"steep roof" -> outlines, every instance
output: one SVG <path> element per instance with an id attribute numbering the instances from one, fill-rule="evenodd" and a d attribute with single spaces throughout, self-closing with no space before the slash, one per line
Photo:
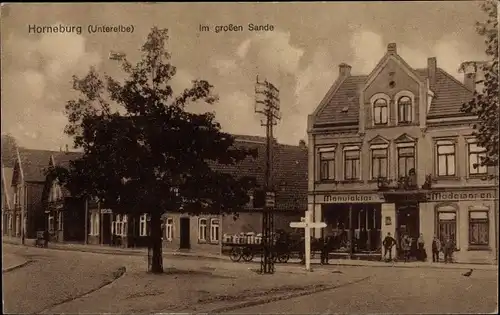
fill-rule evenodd
<path id="1" fill-rule="evenodd" d="M 38 150 L 23 148 L 19 148 L 19 154 L 21 162 L 21 167 L 25 182 L 45 182 L 46 178 L 45 173 L 49 165 L 51 157 L 54 157 L 56 165 L 64 166 L 65 167 L 69 166 L 69 161 L 77 158 L 81 156 L 81 153 L 75 152 L 67 152 L 43 150 Z"/>
<path id="2" fill-rule="evenodd" d="M 315 119 L 315 124 L 335 124 L 356 125 L 359 120 L 359 95 L 357 92 L 360 86 L 366 82 L 368 76 L 364 75 L 348 76 L 327 103 L 318 113 Z M 437 68 L 436 75 L 436 83 L 433 91 L 435 95 L 430 108 L 427 118 L 448 117 L 460 116 L 464 114 L 460 111 L 463 103 L 467 102 L 473 98 L 473 91 L 471 91 L 463 84 L 441 68 Z M 428 71 L 426 67 L 425 69 L 415 69 L 414 72 L 421 78 L 425 80 L 428 78 Z M 347 111 L 343 110 L 347 107 Z"/>
<path id="3" fill-rule="evenodd" d="M 307 206 L 307 150 L 296 146 L 275 143 L 273 158 L 273 170 L 276 193 L 276 209 L 281 210 L 304 210 Z M 266 160 L 266 138 L 255 136 L 248 136 L 236 135 L 235 147 L 253 149 L 257 149 L 258 153 L 257 158 L 248 157 L 234 165 L 223 165 L 212 162 L 212 167 L 222 172 L 228 173 L 236 177 L 250 176 L 255 177 L 259 186 L 263 188 L 265 176 Z"/>

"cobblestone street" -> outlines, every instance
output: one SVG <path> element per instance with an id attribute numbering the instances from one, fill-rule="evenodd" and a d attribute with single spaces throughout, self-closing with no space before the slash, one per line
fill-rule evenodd
<path id="1" fill-rule="evenodd" d="M 172 312 L 297 313 L 354 313 L 365 312 L 396 313 L 431 313 L 490 312 L 496 309 L 497 271 L 491 268 L 476 270 L 470 278 L 462 277 L 463 269 L 401 268 L 384 268 L 352 266 L 316 266 L 315 272 L 306 274 L 300 266 L 292 264 L 277 265 L 277 274 L 261 276 L 257 274 L 258 263 L 233 263 L 229 261 L 190 257 L 172 256 L 164 259 L 166 273 L 162 275 L 153 275 L 146 273 L 146 257 L 135 255 L 117 255 L 26 247 L 4 244 L 4 255 L 11 264 L 28 260 L 28 264 L 20 268 L 4 273 L 5 287 L 5 311 L 12 313 L 126 313 Z M 121 278 L 117 272 L 122 267 L 126 267 L 126 272 Z"/>

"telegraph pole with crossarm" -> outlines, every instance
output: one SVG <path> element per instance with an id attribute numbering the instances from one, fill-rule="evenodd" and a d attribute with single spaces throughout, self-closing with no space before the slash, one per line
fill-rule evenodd
<path id="1" fill-rule="evenodd" d="M 261 274 L 273 274 L 275 270 L 274 265 L 273 249 L 274 245 L 274 215 L 273 211 L 275 204 L 275 198 L 273 174 L 273 149 L 274 145 L 273 128 L 280 119 L 279 90 L 272 84 L 266 80 L 260 83 L 257 75 L 256 90 L 256 95 L 255 112 L 264 116 L 266 119 L 261 121 L 261 126 L 266 126 L 266 157 L 265 180 L 264 188 L 265 196 L 265 202 L 262 221 L 262 230 L 263 228 L 262 238 Z"/>

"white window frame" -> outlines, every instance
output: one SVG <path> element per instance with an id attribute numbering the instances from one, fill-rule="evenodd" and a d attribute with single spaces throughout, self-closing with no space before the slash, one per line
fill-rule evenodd
<path id="1" fill-rule="evenodd" d="M 64 215 L 63 211 L 58 211 L 58 219 L 57 230 L 59 231 L 63 231 L 64 227 Z"/>
<path id="2" fill-rule="evenodd" d="M 388 124 L 388 120 L 390 103 L 387 99 L 383 98 L 377 98 L 373 103 L 372 108 L 373 106 L 373 117 L 374 125 L 377 126 L 383 126 Z M 381 110 L 380 115 L 376 115 L 376 110 L 377 108 L 381 108 Z M 385 104 L 385 106 L 378 105 L 379 101 L 383 101 Z M 383 110 L 382 112 L 382 108 L 385 109 L 385 116 Z"/>
<path id="3" fill-rule="evenodd" d="M 363 176 L 362 175 L 362 157 L 361 146 L 357 145 L 348 145 L 350 146 L 345 146 L 342 151 L 342 155 L 343 165 L 342 170 L 343 168 L 343 176 L 344 180 L 351 181 L 353 181 L 362 180 Z M 347 178 L 346 174 L 346 164 L 347 160 L 346 157 L 346 153 L 352 151 L 357 151 L 359 155 L 358 164 L 359 162 L 359 174 L 357 174 L 357 177 L 353 178 Z"/>
<path id="4" fill-rule="evenodd" d="M 399 151 L 400 148 L 413 148 L 414 156 L 413 158 L 414 162 L 414 168 L 416 172 L 417 164 L 417 147 L 415 142 L 404 142 L 402 143 L 397 143 L 396 148 L 395 157 L 396 155 L 396 170 L 397 178 L 402 178 L 400 177 L 408 176 L 408 174 L 400 174 L 399 163 L 400 158 Z M 409 172 L 409 169 L 406 171 Z"/>
<path id="5" fill-rule="evenodd" d="M 211 218 L 210 221 L 210 239 L 211 243 L 218 243 L 220 240 L 220 219 L 218 218 Z M 217 222 L 215 225 L 214 222 Z"/>
<path id="6" fill-rule="evenodd" d="M 435 152 L 434 156 L 435 162 L 435 173 L 437 177 L 454 177 L 458 176 L 457 172 L 459 168 L 458 169 L 457 160 L 457 144 L 455 140 L 450 139 L 443 140 L 445 139 L 441 140 L 436 140 L 435 143 Z M 442 154 L 439 153 L 439 150 L 440 146 L 452 146 L 453 148 L 453 164 L 454 162 L 453 174 L 448 174 L 448 168 L 446 168 L 446 174 L 440 174 L 439 159 L 439 158 Z M 451 155 L 452 154 L 447 154 L 443 156 Z"/>
<path id="7" fill-rule="evenodd" d="M 127 236 L 128 234 L 128 216 L 129 215 L 126 214 L 122 215 L 121 228 L 121 236 Z"/>
<path id="8" fill-rule="evenodd" d="M 201 242 L 205 242 L 207 241 L 208 227 L 208 220 L 205 218 L 199 218 L 198 221 L 198 240 Z M 204 221 L 203 225 L 202 222 L 202 221 Z M 202 231 L 203 229 L 203 233 Z"/>
<path id="9" fill-rule="evenodd" d="M 377 93 L 370 98 L 371 112 L 371 116 L 372 126 L 376 127 L 377 126 L 386 126 L 390 124 L 391 114 L 390 116 L 391 99 L 387 94 L 383 93 Z M 382 99 L 386 101 L 387 106 L 386 115 L 386 119 L 387 123 L 376 123 L 375 116 L 375 102 L 381 99 Z"/>
<path id="10" fill-rule="evenodd" d="M 174 232 L 174 222 L 173 218 L 169 217 L 167 217 L 165 225 L 166 225 L 165 232 L 165 237 L 167 241 L 171 241 L 173 240 Z"/>
<path id="11" fill-rule="evenodd" d="M 406 124 L 411 123 L 413 122 L 416 116 L 416 108 L 417 106 L 415 100 L 415 95 L 411 92 L 406 90 L 402 90 L 397 93 L 394 97 L 394 103 L 395 107 L 396 119 L 398 123 Z M 411 100 L 409 114 L 409 121 L 401 121 L 400 118 L 400 109 L 399 102 L 402 97 L 407 97 Z"/>
<path id="12" fill-rule="evenodd" d="M 140 217 L 139 232 L 139 236 L 143 237 L 148 236 L 148 225 L 147 223 L 148 219 L 148 215 L 146 214 L 142 214 Z"/>
<path id="13" fill-rule="evenodd" d="M 319 166 L 318 167 L 319 172 L 318 176 L 320 181 L 324 181 L 335 180 L 337 176 L 337 166 L 336 168 L 337 160 L 337 154 L 336 149 L 337 149 L 336 145 L 333 145 L 329 146 L 320 147 L 317 149 L 318 153 L 317 152 Z M 332 153 L 334 154 L 333 163 L 333 176 L 334 177 L 330 178 L 328 173 L 327 175 L 325 179 L 323 176 L 322 167 L 322 162 L 323 160 L 321 155 L 325 153 Z M 331 159 L 327 159 L 327 161 L 331 161 Z M 330 173 L 329 171 L 327 172 Z"/>
<path id="14" fill-rule="evenodd" d="M 479 165 L 473 169 L 477 171 L 472 172 L 471 165 L 471 159 L 470 161 L 471 154 L 477 154 L 478 158 L 478 165 L 481 161 L 481 156 L 485 157 L 487 153 L 485 148 L 479 146 L 476 139 L 467 139 L 466 157 L 467 163 L 467 173 L 469 177 L 474 176 L 483 176 L 487 174 L 488 174 L 488 170 L 487 166 L 479 166 Z M 472 145 L 476 146 L 476 150 L 475 151 L 471 151 L 471 147 Z"/>
<path id="15" fill-rule="evenodd" d="M 48 219 L 48 229 L 50 232 L 54 232 L 55 225 L 54 222 L 54 216 L 51 214 L 49 214 Z"/>
<path id="16" fill-rule="evenodd" d="M 468 243 L 469 247 L 485 247 L 489 248 L 489 247 L 491 243 L 491 239 L 490 222 L 490 213 L 489 208 L 485 207 L 471 207 L 469 208 L 468 219 L 468 227 L 469 231 L 468 236 Z M 474 223 L 479 223 L 484 224 L 487 228 L 488 232 L 487 233 L 487 243 L 485 244 L 475 244 L 471 243 L 471 225 Z M 487 216 L 484 218 L 473 218 L 474 213 L 475 214 L 479 214 L 480 213 L 484 214 Z M 474 222 L 475 220 L 480 222 Z"/>
<path id="17" fill-rule="evenodd" d="M 389 178 L 389 144 L 373 144 L 375 145 L 370 145 L 370 177 L 372 180 L 376 180 L 377 178 L 373 176 L 374 165 L 373 164 L 373 154 L 374 150 L 385 150 L 386 152 L 386 168 L 385 173 L 386 171 L 386 178 Z"/>

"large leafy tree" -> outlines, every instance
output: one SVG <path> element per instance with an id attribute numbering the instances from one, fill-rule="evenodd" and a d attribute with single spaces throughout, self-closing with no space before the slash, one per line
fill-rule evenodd
<path id="1" fill-rule="evenodd" d="M 120 62 L 127 77 L 122 83 L 106 75 L 104 82 L 94 68 L 83 78 L 74 77 L 74 89 L 80 93 L 79 98 L 68 101 L 66 110 L 69 121 L 65 132 L 74 138 L 75 148 L 82 148 L 84 153 L 81 159 L 72 162 L 69 170 L 56 169 L 52 172 L 75 194 L 96 197 L 105 206 L 117 213 L 136 215 L 146 213 L 150 215 L 150 245 L 153 249 L 151 272 L 162 273 L 161 215 L 168 211 L 180 209 L 191 214 L 206 213 L 234 213 L 249 201 L 248 192 L 255 184 L 254 179 L 246 177 L 234 177 L 226 173 L 216 171 L 213 165 L 218 164 L 226 165 L 235 164 L 251 155 L 255 157 L 256 151 L 235 146 L 233 136 L 223 132 L 213 113 L 196 114 L 187 111 L 185 107 L 189 102 L 204 101 L 210 105 L 218 100 L 212 93 L 213 87 L 205 80 L 195 80 L 192 87 L 175 96 L 169 84 L 177 69 L 169 62 L 170 56 L 166 49 L 168 30 L 153 27 L 142 47 L 142 58 L 133 66 L 123 55 Z"/>
<path id="2" fill-rule="evenodd" d="M 463 105 L 462 111 L 466 113 L 478 116 L 479 123 L 474 126 L 479 145 L 487 149 L 487 156 L 480 162 L 484 165 L 497 166 L 499 153 L 499 108 L 498 99 L 499 95 L 498 80 L 498 22 L 497 1 L 487 1 L 481 4 L 482 8 L 487 15 L 487 22 L 477 22 L 477 30 L 479 35 L 484 36 L 486 45 L 486 53 L 490 60 L 477 65 L 484 73 L 484 80 L 477 82 L 485 85 L 483 91 L 474 93 L 474 98 L 469 102 Z"/>

